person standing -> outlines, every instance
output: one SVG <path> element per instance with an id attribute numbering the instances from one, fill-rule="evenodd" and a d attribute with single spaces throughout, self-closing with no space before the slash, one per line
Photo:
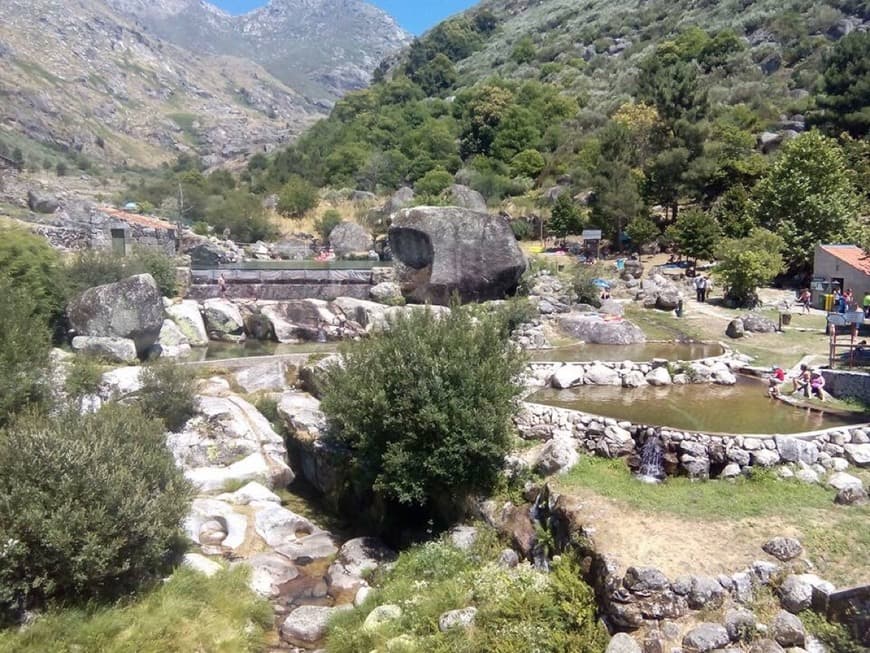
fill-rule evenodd
<path id="1" fill-rule="evenodd" d="M 217 280 L 217 284 L 219 289 L 220 297 L 223 298 L 226 296 L 227 288 L 227 283 L 222 273 L 219 273 Z"/>
<path id="2" fill-rule="evenodd" d="M 802 307 L 805 313 L 810 314 L 811 312 L 811 294 L 810 289 L 806 288 L 802 290 L 798 300 Z"/>
<path id="3" fill-rule="evenodd" d="M 707 290 L 707 279 L 702 275 L 700 275 L 695 278 L 694 283 L 696 294 L 697 301 L 701 303 L 705 302 Z"/>
<path id="4" fill-rule="evenodd" d="M 865 317 L 870 318 L 870 290 L 865 291 L 862 302 L 863 309 L 865 314 Z"/>

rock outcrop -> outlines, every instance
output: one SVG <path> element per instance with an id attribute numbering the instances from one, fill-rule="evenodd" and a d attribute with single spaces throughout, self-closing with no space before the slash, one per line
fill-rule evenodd
<path id="1" fill-rule="evenodd" d="M 333 249 L 338 257 L 344 257 L 350 254 L 359 253 L 366 253 L 373 248 L 373 239 L 371 235 L 365 228 L 358 224 L 351 222 L 341 222 L 332 230 L 329 236 L 330 245 Z"/>
<path id="2" fill-rule="evenodd" d="M 389 231 L 390 246 L 396 263 L 397 278 L 407 299 L 415 302 L 447 305 L 453 293 L 457 293 L 462 301 L 477 301 L 501 299 L 515 291 L 526 266 L 526 261 L 507 222 L 499 217 L 456 207 L 419 207 L 411 209 L 404 209 L 397 214 Z"/>
<path id="3" fill-rule="evenodd" d="M 626 345 L 646 342 L 646 337 L 642 330 L 635 324 L 625 319 L 608 319 L 596 314 L 584 313 L 569 313 L 559 317 L 559 324 L 561 329 L 568 334 L 584 342 L 598 344 Z"/>
<path id="4" fill-rule="evenodd" d="M 117 282 L 88 289 L 70 303 L 67 310 L 71 325 L 78 335 L 128 339 L 134 341 L 139 357 L 144 356 L 157 341 L 164 321 L 164 310 L 161 295 L 151 274 L 140 274 Z"/>

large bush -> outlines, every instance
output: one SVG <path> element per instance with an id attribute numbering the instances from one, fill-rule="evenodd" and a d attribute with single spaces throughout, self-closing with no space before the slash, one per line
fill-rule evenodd
<path id="1" fill-rule="evenodd" d="M 353 481 L 361 493 L 370 487 L 376 496 L 389 503 L 415 509 L 417 518 L 446 516 L 470 492 L 488 489 L 497 476 L 510 443 L 511 419 L 520 389 L 517 377 L 523 367 L 522 355 L 509 345 L 498 315 L 473 316 L 470 310 L 455 306 L 449 315 L 439 317 L 429 310 L 418 310 L 393 322 L 389 332 L 348 346 L 343 352 L 344 364 L 329 369 L 323 407 L 337 439 L 349 449 Z"/>
<path id="2" fill-rule="evenodd" d="M 58 255 L 42 237 L 17 229 L 1 229 L 0 234 L 0 278 L 8 279 L 15 287 L 26 293 L 33 305 L 33 317 L 55 326 L 62 317 L 64 306 L 64 280 L 63 267 Z"/>
<path id="3" fill-rule="evenodd" d="M 162 572 L 179 535 L 179 526 L 188 508 L 190 488 L 165 446 L 162 423 L 145 418 L 138 409 L 111 404 L 95 414 L 82 415 L 75 411 L 48 418 L 30 417 L 13 422 L 0 436 L 0 568 L 0 617 L 15 617 L 20 610 L 51 600 L 84 600 L 117 596 L 133 589 L 142 582 Z"/>
<path id="4" fill-rule="evenodd" d="M 714 270 L 716 274 L 721 280 L 725 289 L 726 298 L 739 305 L 753 305 L 757 298 L 756 291 L 758 286 L 772 281 L 784 268 L 782 252 L 785 247 L 783 239 L 777 234 L 757 227 L 745 238 L 723 240 L 717 251 L 719 262 Z"/>
<path id="5" fill-rule="evenodd" d="M 12 283 L 0 276 L 0 363 L 0 428 L 8 421 L 13 414 L 25 408 L 39 405 L 46 399 L 48 388 L 46 381 L 51 343 L 49 330 L 45 318 L 33 297 L 26 288 L 13 287 Z"/>

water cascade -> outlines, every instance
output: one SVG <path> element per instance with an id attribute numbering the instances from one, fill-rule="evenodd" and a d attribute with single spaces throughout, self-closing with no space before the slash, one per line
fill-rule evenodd
<path id="1" fill-rule="evenodd" d="M 664 452 L 661 441 L 658 436 L 648 437 L 641 448 L 640 457 L 640 465 L 636 477 L 640 481 L 646 483 L 657 483 L 662 481 L 666 475 L 663 463 L 663 456 Z"/>

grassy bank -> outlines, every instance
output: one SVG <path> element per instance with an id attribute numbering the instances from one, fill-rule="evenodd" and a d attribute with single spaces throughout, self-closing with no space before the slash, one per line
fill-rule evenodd
<path id="1" fill-rule="evenodd" d="M 191 570 L 179 569 L 162 585 L 128 602 L 108 607 L 94 607 L 82 609 L 57 609 L 42 615 L 26 629 L 8 629 L 0 632 L 0 651 L 11 653 L 181 653 L 199 652 L 254 653 L 265 649 L 265 631 L 272 626 L 272 609 L 267 602 L 258 598 L 247 587 L 247 569 L 237 568 L 209 578 Z"/>
<path id="2" fill-rule="evenodd" d="M 731 548 L 741 537 L 762 538 L 776 530 L 798 534 L 810 558 L 826 578 L 843 585 L 870 581 L 864 562 L 870 558 L 870 506 L 838 506 L 833 503 L 834 490 L 790 480 L 780 479 L 770 472 L 731 481 L 694 482 L 678 476 L 658 485 L 640 483 L 632 477 L 623 461 L 584 457 L 576 467 L 554 482 L 560 492 L 595 495 L 610 501 L 625 525 L 633 519 L 640 522 L 652 519 L 666 529 L 688 528 L 701 539 L 707 530 L 710 534 L 710 554 L 715 555 L 718 547 Z M 868 483 L 870 476 L 865 470 L 849 470 Z M 732 534 L 729 542 L 715 542 L 724 531 Z M 761 547 L 762 539 L 750 548 Z"/>

